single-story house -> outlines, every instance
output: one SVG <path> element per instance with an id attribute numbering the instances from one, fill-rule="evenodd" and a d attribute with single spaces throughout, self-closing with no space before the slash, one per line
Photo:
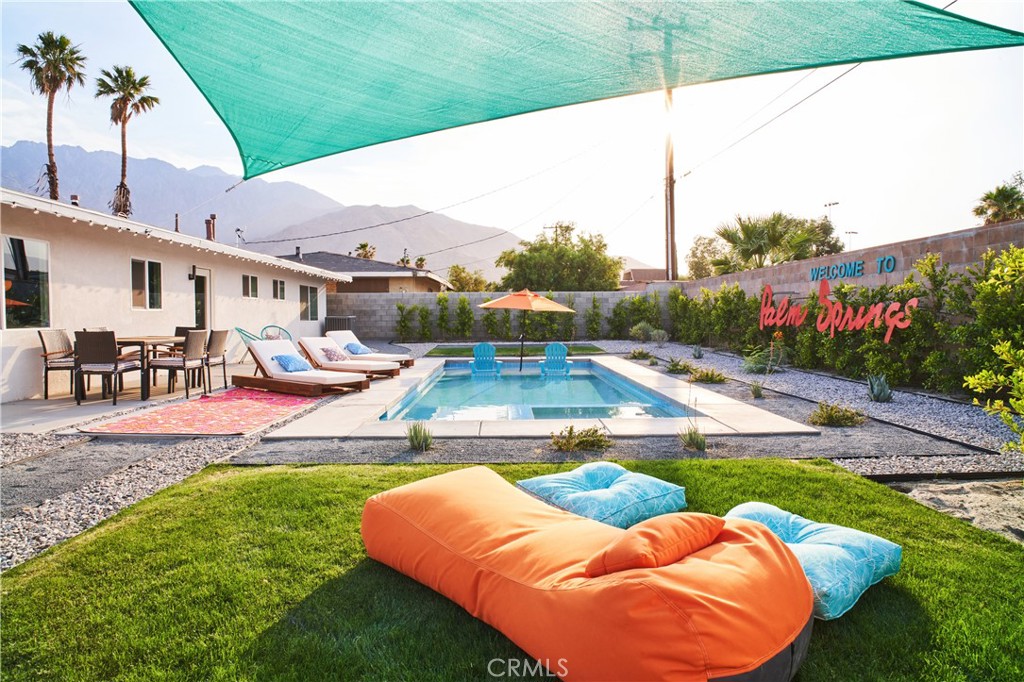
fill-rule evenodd
<path id="1" fill-rule="evenodd" d="M 239 327 L 258 334 L 268 323 L 285 327 L 295 336 L 321 333 L 328 285 L 349 277 L 307 264 L 280 259 L 215 242 L 215 226 L 208 222 L 205 239 L 6 189 L 0 189 L 0 232 L 3 242 L 5 301 L 3 306 L 1 403 L 42 395 L 41 347 L 38 329 L 62 328 L 72 332 L 88 327 L 105 327 L 123 335 L 171 335 L 176 326 L 198 326 L 211 329 L 231 329 Z M 239 335 L 230 335 L 229 358 L 235 361 L 245 350 Z"/>
<path id="2" fill-rule="evenodd" d="M 453 289 L 449 281 L 430 271 L 381 261 L 322 251 L 305 254 L 297 246 L 295 254 L 279 257 L 294 262 L 301 263 L 330 271 L 344 278 L 329 286 L 328 293 L 432 293 Z"/>

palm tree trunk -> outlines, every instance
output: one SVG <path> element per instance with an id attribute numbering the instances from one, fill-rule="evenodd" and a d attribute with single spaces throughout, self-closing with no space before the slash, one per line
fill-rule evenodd
<path id="1" fill-rule="evenodd" d="M 57 170 L 55 159 L 53 140 L 53 113 L 55 97 L 56 92 L 52 90 L 48 93 L 47 102 L 47 124 L 46 128 L 48 155 L 47 174 L 50 197 L 51 200 L 59 200 L 59 192 Z"/>
<path id="2" fill-rule="evenodd" d="M 121 146 L 122 150 L 121 169 L 121 176 L 120 181 L 121 185 L 126 185 L 127 165 L 126 125 L 127 127 L 128 118 L 123 118 L 121 124 Z"/>

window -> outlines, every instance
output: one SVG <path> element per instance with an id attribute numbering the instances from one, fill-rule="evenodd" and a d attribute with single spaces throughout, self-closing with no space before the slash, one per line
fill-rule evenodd
<path id="1" fill-rule="evenodd" d="M 161 262 L 131 259 L 131 266 L 132 307 L 143 309 L 162 309 L 162 279 Z"/>
<path id="2" fill-rule="evenodd" d="M 300 307 L 300 320 L 318 320 L 318 291 L 317 287 L 311 286 L 300 285 L 299 289 Z"/>
<path id="3" fill-rule="evenodd" d="M 49 251 L 47 242 L 30 239 L 5 237 L 3 255 L 4 263 L 5 309 L 4 319 L 6 328 L 38 328 L 50 326 L 49 309 Z"/>
<path id="4" fill-rule="evenodd" d="M 276 280 L 276 279 L 272 281 L 273 287 L 273 298 L 277 300 L 285 300 L 285 284 L 284 280 Z"/>
<path id="5" fill-rule="evenodd" d="M 245 298 L 258 298 L 258 280 L 257 276 L 251 275 L 242 275 L 242 296 Z"/>

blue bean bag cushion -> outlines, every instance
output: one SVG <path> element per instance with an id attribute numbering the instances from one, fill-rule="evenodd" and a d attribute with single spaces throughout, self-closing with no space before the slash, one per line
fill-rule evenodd
<path id="1" fill-rule="evenodd" d="M 520 481 L 516 484 L 525 491 L 554 506 L 587 518 L 621 528 L 626 528 L 661 514 L 676 512 L 686 507 L 684 488 L 650 476 L 631 472 L 614 463 L 601 461 L 585 464 L 570 472 L 546 475 Z"/>
<path id="2" fill-rule="evenodd" d="M 823 620 L 835 619 L 847 612 L 867 589 L 884 578 L 896 574 L 900 567 L 902 550 L 900 546 L 878 536 L 843 526 L 814 522 L 766 503 L 748 502 L 736 506 L 726 514 L 726 518 L 742 518 L 762 523 L 789 546 L 799 561 L 812 587 L 814 598 L 814 615 Z"/>

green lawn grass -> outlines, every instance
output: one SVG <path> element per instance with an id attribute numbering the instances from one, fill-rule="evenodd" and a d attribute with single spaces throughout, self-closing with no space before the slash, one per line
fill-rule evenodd
<path id="1" fill-rule="evenodd" d="M 459 346 L 439 345 L 429 351 L 426 355 L 430 357 L 473 357 L 473 346 L 467 345 Z M 605 354 L 604 350 L 592 344 L 572 344 L 567 346 L 569 356 L 578 355 L 588 355 Z M 514 345 L 496 345 L 496 356 L 501 357 L 520 357 L 520 345 Z M 545 345 L 526 345 L 523 349 L 523 355 L 527 357 L 545 356 Z"/>
<path id="2" fill-rule="evenodd" d="M 6 573 L 2 579 L 3 679 L 132 680 L 486 680 L 488 660 L 525 656 L 512 643 L 441 596 L 366 557 L 358 530 L 363 501 L 375 492 L 457 467 L 444 465 L 326 466 L 238 468 L 217 465 L 132 507 L 95 528 Z M 1014 681 L 1024 678 L 1024 547 L 918 505 L 898 493 L 820 462 L 682 460 L 625 463 L 629 468 L 686 485 L 690 510 L 722 514 L 740 501 L 764 500 L 817 520 L 855 526 L 904 545 L 901 573 L 873 587 L 850 612 L 835 622 L 816 622 L 808 658 L 798 677 L 802 682 L 843 680 Z M 493 466 L 509 481 L 574 466 L 536 464 Z"/>

